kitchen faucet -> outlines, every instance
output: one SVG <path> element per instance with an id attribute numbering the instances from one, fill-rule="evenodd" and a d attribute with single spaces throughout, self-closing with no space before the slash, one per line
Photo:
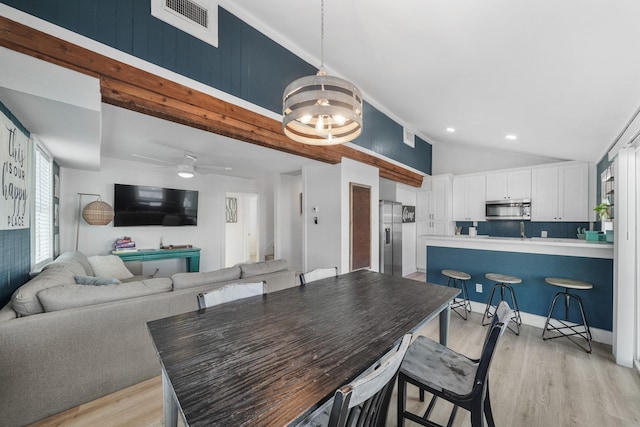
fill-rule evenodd
<path id="1" fill-rule="evenodd" d="M 524 222 L 521 221 L 520 224 L 520 233 L 521 239 L 525 240 L 525 235 Z"/>

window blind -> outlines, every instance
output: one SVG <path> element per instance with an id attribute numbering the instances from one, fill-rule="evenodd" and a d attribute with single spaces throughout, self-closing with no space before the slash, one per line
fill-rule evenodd
<path id="1" fill-rule="evenodd" d="M 52 163 L 51 159 L 41 148 L 36 145 L 35 156 L 35 203 L 34 226 L 34 246 L 35 265 L 39 266 L 52 258 L 52 225 L 53 221 L 52 184 Z"/>

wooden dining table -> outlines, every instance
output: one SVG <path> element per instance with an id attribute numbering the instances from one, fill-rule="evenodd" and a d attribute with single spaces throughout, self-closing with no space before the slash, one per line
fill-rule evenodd
<path id="1" fill-rule="evenodd" d="M 165 426 L 176 426 L 178 413 L 187 426 L 294 426 L 331 399 L 336 389 L 355 379 L 378 361 L 398 343 L 404 334 L 416 331 L 438 315 L 440 320 L 440 342 L 446 345 L 451 301 L 460 291 L 456 289 L 387 275 L 367 270 L 360 270 L 297 287 L 148 322 L 148 328 L 162 365 Z"/>

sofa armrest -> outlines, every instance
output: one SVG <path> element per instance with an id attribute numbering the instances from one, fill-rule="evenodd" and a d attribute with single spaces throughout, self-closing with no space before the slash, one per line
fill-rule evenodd
<path id="1" fill-rule="evenodd" d="M 17 318 L 17 313 L 13 310 L 11 301 L 10 303 L 9 301 L 1 310 L 0 308 L 0 322 Z"/>

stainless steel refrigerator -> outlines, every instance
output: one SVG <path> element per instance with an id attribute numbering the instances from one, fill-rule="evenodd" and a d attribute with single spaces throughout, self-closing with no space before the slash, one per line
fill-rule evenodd
<path id="1" fill-rule="evenodd" d="M 382 200 L 379 201 L 380 234 L 380 250 L 379 252 L 380 260 L 379 264 L 381 273 L 397 276 L 402 276 L 402 204 L 398 202 Z"/>

